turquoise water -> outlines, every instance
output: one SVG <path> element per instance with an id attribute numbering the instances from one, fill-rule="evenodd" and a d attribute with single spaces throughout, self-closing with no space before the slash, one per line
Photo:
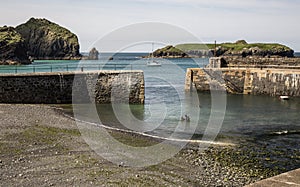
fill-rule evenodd
<path id="1" fill-rule="evenodd" d="M 146 53 L 140 53 L 136 54 L 128 53 L 115 55 L 113 61 L 107 61 L 108 57 L 112 56 L 112 54 L 103 55 L 98 61 L 67 61 L 63 60 L 59 61 L 48 61 L 50 60 L 36 61 L 32 65 L 14 66 L 0 66 L 0 72 L 5 73 L 14 73 L 17 68 L 18 73 L 25 72 L 39 72 L 60 71 L 71 71 L 80 70 L 84 66 L 84 71 L 88 70 L 109 69 L 140 69 L 144 71 L 145 79 L 145 106 L 135 105 L 131 108 L 138 114 L 137 117 L 141 119 L 147 119 L 150 115 L 150 107 L 159 106 L 162 102 L 166 107 L 167 114 L 164 121 L 165 125 L 174 123 L 174 126 L 164 127 L 162 124 L 158 131 L 172 131 L 177 124 L 178 120 L 183 115 L 192 108 L 199 107 L 199 125 L 197 133 L 202 134 L 199 129 L 203 129 L 208 122 L 211 111 L 211 95 L 203 93 L 196 93 L 200 107 L 185 102 L 190 99 L 188 94 L 184 91 L 185 74 L 187 68 L 196 67 L 203 67 L 208 63 L 208 59 L 156 59 L 162 63 L 162 67 L 146 67 L 147 60 L 140 57 L 147 55 Z M 246 136 L 266 134 L 287 131 L 292 134 L 297 134 L 300 130 L 300 98 L 293 98 L 288 101 L 282 101 L 275 97 L 263 96 L 235 95 L 226 95 L 226 112 L 220 133 L 238 136 Z M 110 111 L 107 113 L 114 113 L 108 109 L 106 105 L 102 105 L 105 111 Z M 110 115 L 106 115 L 109 120 Z M 99 110 L 102 110 L 100 105 Z"/>
<path id="2" fill-rule="evenodd" d="M 14 73 L 17 67 L 17 73 L 22 72 L 61 71 L 69 71 L 80 70 L 84 66 L 84 71 L 88 70 L 107 69 L 140 69 L 144 71 L 145 79 L 145 105 L 131 105 L 130 110 L 136 119 L 145 122 L 149 125 L 144 132 L 155 136 L 168 137 L 183 139 L 187 138 L 202 139 L 206 129 L 209 127 L 208 123 L 211 118 L 222 118 L 222 111 L 213 111 L 212 106 L 212 101 L 220 99 L 222 95 L 214 97 L 207 93 L 185 92 L 184 87 L 186 68 L 197 67 L 202 67 L 208 63 L 208 59 L 156 59 L 162 63 L 162 67 L 146 67 L 147 59 L 141 59 L 141 55 L 127 55 L 116 57 L 111 62 L 104 59 L 96 61 L 36 61 L 32 65 L 22 66 L 0 66 L 0 72 L 5 73 Z M 291 159 L 292 168 L 300 167 L 300 98 L 293 98 L 287 101 L 282 101 L 275 97 L 263 96 L 239 95 L 228 95 L 225 96 L 226 105 L 225 115 L 222 124 L 214 126 L 215 130 L 220 137 L 227 137 L 220 141 L 235 140 L 244 141 L 254 143 L 255 146 L 267 149 L 271 152 L 284 152 L 284 156 L 276 156 L 276 159 Z M 123 106 L 118 106 L 118 112 L 110 105 L 97 105 L 98 116 L 103 124 L 123 129 L 131 129 L 124 123 L 131 123 L 132 121 L 117 115 L 122 112 Z M 191 119 L 191 124 L 180 121 L 181 116 L 189 115 Z M 83 114 L 85 120 L 97 122 L 95 117 L 88 114 Z M 128 112 L 124 106 L 125 114 Z M 220 102 L 220 107 L 215 110 L 222 108 Z M 186 130 L 181 131 L 182 127 Z"/>
<path id="3" fill-rule="evenodd" d="M 32 64 L 26 65 L 0 65 L 0 73 L 22 73 L 45 72 L 57 72 L 76 71 L 105 70 L 111 70 L 134 69 L 142 69 L 146 68 L 146 65 L 149 60 L 142 57 L 149 55 L 146 53 L 101 53 L 98 60 L 39 60 L 35 60 Z M 208 59 L 170 59 L 174 62 L 184 68 L 191 67 L 196 67 L 195 62 L 201 66 L 202 66 L 208 63 Z M 155 60 L 162 62 L 165 60 L 159 59 Z M 109 60 L 110 57 L 113 57 L 113 60 Z"/>

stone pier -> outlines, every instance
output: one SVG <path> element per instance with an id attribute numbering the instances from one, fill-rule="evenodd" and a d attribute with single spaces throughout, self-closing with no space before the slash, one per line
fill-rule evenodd
<path id="1" fill-rule="evenodd" d="M 293 96 L 300 96 L 300 69 L 294 69 L 264 68 L 239 68 L 236 67 L 232 68 L 193 68 L 187 69 L 186 80 L 186 84 L 185 89 L 188 91 L 193 84 L 198 91 L 210 91 L 210 86 L 212 81 L 218 82 L 220 86 L 227 90 L 228 93 L 241 94 L 267 95 L 276 96 L 284 95 Z"/>
<path id="2" fill-rule="evenodd" d="M 90 102 L 101 103 L 122 102 L 120 103 L 144 104 L 144 76 L 143 71 L 92 71 L 90 72 L 74 72 L 38 73 L 16 74 L 0 74 L 0 103 L 28 103 L 39 104 L 43 103 L 46 104 L 69 103 L 75 102 L 82 103 Z M 73 99 L 74 94 L 77 96 L 76 99 Z"/>

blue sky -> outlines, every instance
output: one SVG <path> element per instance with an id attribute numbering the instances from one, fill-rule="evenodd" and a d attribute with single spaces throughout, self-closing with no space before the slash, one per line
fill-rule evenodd
<path id="1" fill-rule="evenodd" d="M 88 51 L 96 40 L 104 36 L 112 31 L 121 27 L 136 23 L 147 22 L 158 22 L 171 24 L 182 28 L 188 31 L 204 42 L 208 42 L 212 43 L 215 39 L 219 42 L 234 41 L 241 39 L 245 39 L 249 42 L 273 42 L 285 44 L 292 48 L 296 51 L 300 51 L 300 24 L 297 23 L 300 16 L 300 0 L 250 0 L 246 1 L 236 0 L 148 0 L 111 0 L 107 1 L 95 0 L 55 0 L 49 1 L 39 0 L 25 0 L 23 1 L 13 0 L 1 2 L 0 11 L 0 25 L 8 25 L 15 26 L 26 21 L 31 17 L 46 18 L 68 28 L 79 36 L 81 47 L 81 51 Z"/>

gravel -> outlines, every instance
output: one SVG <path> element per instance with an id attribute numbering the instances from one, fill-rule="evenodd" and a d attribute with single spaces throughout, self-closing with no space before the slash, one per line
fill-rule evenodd
<path id="1" fill-rule="evenodd" d="M 102 158 L 93 151 L 90 148 L 81 137 L 74 120 L 63 115 L 61 111 L 46 105 L 22 105 L 0 104 L 0 114 L 1 118 L 0 123 L 0 176 L 1 186 L 68 186 L 72 185 L 81 186 L 193 186 L 243 186 L 268 177 L 268 174 L 264 175 L 263 170 L 257 169 L 256 175 L 252 175 L 249 168 L 254 170 L 259 166 L 254 162 L 243 169 L 243 162 L 238 159 L 233 158 L 229 159 L 236 150 L 236 146 L 216 146 L 208 148 L 204 151 L 200 151 L 196 145 L 189 145 L 172 158 L 164 162 L 157 165 L 143 168 L 134 168 L 113 164 Z M 130 137 L 137 141 L 144 138 L 119 132 L 111 132 L 119 135 L 118 137 Z M 233 164 L 235 159 L 239 163 Z"/>

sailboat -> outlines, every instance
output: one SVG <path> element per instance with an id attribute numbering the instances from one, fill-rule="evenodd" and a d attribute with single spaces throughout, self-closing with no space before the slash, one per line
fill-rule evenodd
<path id="1" fill-rule="evenodd" d="M 151 60 L 147 62 L 147 66 L 154 67 L 162 66 L 161 65 L 161 63 L 157 61 L 154 60 L 154 56 L 153 52 L 154 48 L 154 43 L 152 43 L 152 47 Z"/>

